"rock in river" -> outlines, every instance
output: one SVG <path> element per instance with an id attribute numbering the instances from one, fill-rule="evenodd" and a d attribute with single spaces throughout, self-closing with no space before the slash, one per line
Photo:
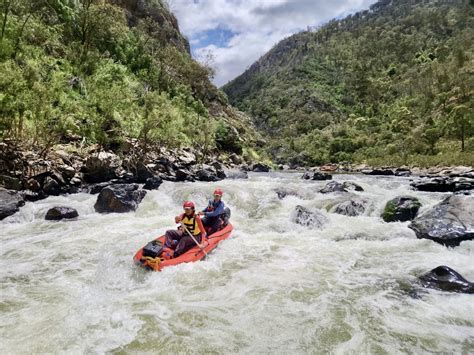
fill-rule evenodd
<path id="1" fill-rule="evenodd" d="M 451 247 L 458 246 L 463 240 L 474 240 L 474 196 L 452 195 L 443 200 L 442 202 L 422 214 L 413 220 L 409 227 L 414 230 L 418 238 L 426 238 Z"/>
<path id="2" fill-rule="evenodd" d="M 23 197 L 16 191 L 7 190 L 0 187 L 0 221 L 7 217 L 19 211 L 19 208 L 25 204 Z"/>
<path id="3" fill-rule="evenodd" d="M 131 211 L 135 211 L 139 204 L 146 194 L 146 190 L 138 190 L 138 185 L 134 184 L 127 185 L 125 184 L 118 184 L 116 185 L 111 185 L 103 188 L 100 193 L 94 206 L 95 210 L 100 213 L 111 212 L 122 213 Z"/>
<path id="4" fill-rule="evenodd" d="M 353 217 L 358 216 L 364 213 L 366 208 L 367 202 L 366 200 L 348 200 L 350 201 L 343 202 L 335 206 L 334 211 L 335 213 L 339 214 Z"/>
<path id="5" fill-rule="evenodd" d="M 423 275 L 419 277 L 421 283 L 424 287 L 436 289 L 449 292 L 470 293 L 470 294 L 474 293 L 474 283 L 470 282 L 453 269 L 447 266 L 438 266 L 438 267 Z"/>
<path id="6" fill-rule="evenodd" d="M 417 198 L 409 196 L 399 196 L 387 202 L 383 214 L 382 212 L 382 217 L 385 222 L 405 221 L 412 220 L 415 218 L 418 211 L 421 206 L 421 204 Z"/>
<path id="7" fill-rule="evenodd" d="M 347 192 L 347 191 L 343 185 L 343 184 L 340 183 L 335 181 L 330 181 L 332 182 L 327 183 L 323 189 L 319 190 L 319 192 L 323 193 L 342 192 Z"/>
<path id="8" fill-rule="evenodd" d="M 314 180 L 318 181 L 327 180 L 331 180 L 333 175 L 325 173 L 324 172 L 316 171 L 313 173 L 307 171 L 303 174 L 302 179 L 307 180 Z"/>
<path id="9" fill-rule="evenodd" d="M 46 220 L 55 220 L 70 219 L 75 218 L 79 216 L 77 210 L 74 209 L 69 207 L 65 207 L 61 206 L 62 207 L 54 207 L 48 210 L 45 217 Z"/>
<path id="10" fill-rule="evenodd" d="M 297 205 L 295 209 L 296 216 L 295 222 L 301 225 L 316 228 L 322 228 L 325 223 L 327 222 L 327 218 L 320 212 L 312 211 L 307 208 L 303 207 L 304 206 Z"/>

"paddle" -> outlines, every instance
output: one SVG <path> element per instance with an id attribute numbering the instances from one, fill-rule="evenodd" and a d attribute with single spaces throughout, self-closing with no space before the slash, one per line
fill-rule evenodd
<path id="1" fill-rule="evenodd" d="M 187 233 L 192 239 L 202 252 L 207 256 L 207 253 L 205 251 L 198 242 L 195 238 L 186 227 L 182 222 L 181 225 L 181 226 Z"/>

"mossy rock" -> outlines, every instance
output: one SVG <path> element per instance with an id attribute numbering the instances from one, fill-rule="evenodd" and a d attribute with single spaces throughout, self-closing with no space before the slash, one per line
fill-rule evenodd
<path id="1" fill-rule="evenodd" d="M 416 197 L 406 196 L 400 196 L 388 201 L 382 214 L 382 217 L 385 222 L 407 221 L 412 220 L 415 218 L 421 205 L 419 201 Z"/>

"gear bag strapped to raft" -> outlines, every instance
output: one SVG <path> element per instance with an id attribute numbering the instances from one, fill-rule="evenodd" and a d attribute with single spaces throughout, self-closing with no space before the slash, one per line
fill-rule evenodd
<path id="1" fill-rule="evenodd" d="M 156 257 L 160 256 L 163 250 L 163 245 L 161 241 L 157 240 L 154 240 L 150 242 L 143 248 L 143 256 L 146 257 L 156 258 Z"/>

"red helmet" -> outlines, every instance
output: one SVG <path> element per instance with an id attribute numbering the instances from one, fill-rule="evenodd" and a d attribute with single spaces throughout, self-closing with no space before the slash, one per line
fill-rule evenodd
<path id="1" fill-rule="evenodd" d="M 183 207 L 184 209 L 189 208 L 195 209 L 195 205 L 194 203 L 190 201 L 186 201 L 185 203 L 184 201 Z"/>
<path id="2" fill-rule="evenodd" d="M 218 188 L 214 191 L 214 195 L 217 195 L 222 197 L 223 193 L 223 191 L 219 188 Z"/>

